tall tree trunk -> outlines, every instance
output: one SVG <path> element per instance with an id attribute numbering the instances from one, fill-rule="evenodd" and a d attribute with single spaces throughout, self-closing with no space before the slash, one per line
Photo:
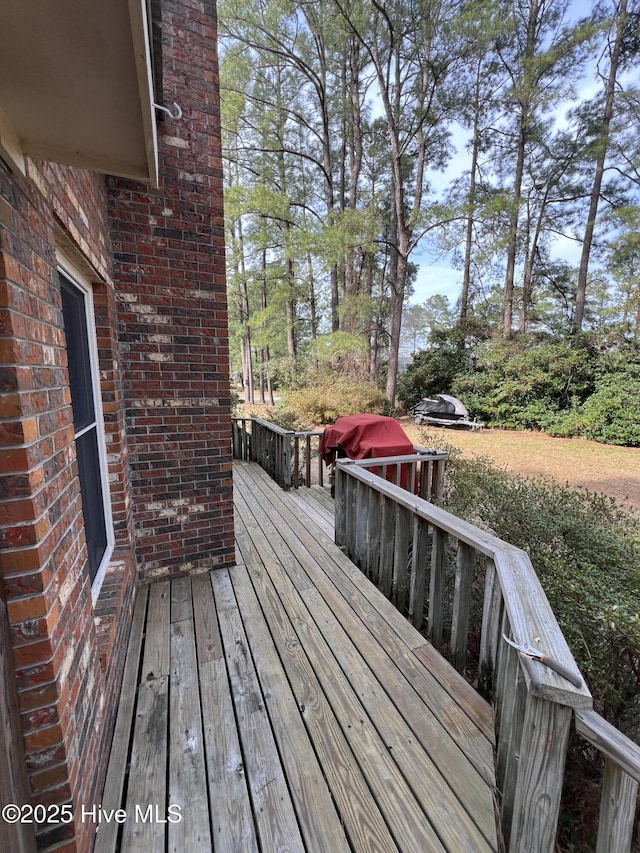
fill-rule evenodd
<path id="1" fill-rule="evenodd" d="M 295 360 L 297 354 L 296 337 L 296 328 L 297 322 L 296 311 L 295 274 L 294 262 L 291 253 L 291 233 L 292 225 L 290 217 L 291 206 L 287 203 L 286 220 L 279 223 L 284 236 L 284 247 L 287 291 L 286 301 L 287 339 L 287 349 L 289 357 Z M 287 196 L 288 186 L 284 154 L 285 146 L 285 138 L 286 114 L 282 99 L 281 68 L 279 63 L 276 70 L 277 76 L 277 90 L 276 95 L 279 113 L 278 122 L 278 134 L 280 145 L 276 153 L 278 169 L 279 189 L 283 196 Z"/>
<path id="2" fill-rule="evenodd" d="M 531 72 L 531 65 L 535 54 L 536 32 L 540 10 L 539 0 L 530 0 L 526 47 L 523 60 L 523 75 L 518 134 L 516 167 L 514 179 L 511 210 L 509 224 L 509 238 L 502 311 L 503 337 L 507 339 L 512 336 L 513 298 L 518 235 L 518 226 L 526 149 L 529 131 L 529 121 L 531 105 L 527 79 Z"/>
<path id="3" fill-rule="evenodd" d="M 471 276 L 471 262 L 476 193 L 477 173 L 480 143 L 479 125 L 480 121 L 480 100 L 481 62 L 478 62 L 474 92 L 474 103 L 472 149 L 472 158 L 471 163 L 467 218 L 465 240 L 465 247 L 462 289 L 461 293 L 459 318 L 461 326 L 464 326 L 468 311 L 469 295 Z"/>
<path id="4" fill-rule="evenodd" d="M 321 136 L 325 201 L 329 225 L 333 223 L 335 208 L 335 199 L 332 137 L 329 110 L 329 97 L 325 33 L 322 18 L 322 3 L 303 5 L 302 10 L 313 38 L 318 62 L 317 74 L 309 78 L 316 92 L 321 118 L 322 131 Z M 339 331 L 339 286 L 337 265 L 333 264 L 329 270 L 330 285 L 331 332 Z"/>
<path id="5" fill-rule="evenodd" d="M 523 177 L 527 134 L 527 123 L 528 111 L 526 107 L 521 114 L 518 141 L 516 169 L 515 173 L 509 221 L 509 240 L 507 250 L 507 261 L 503 299 L 502 314 L 503 338 L 508 339 L 512 336 L 513 300 L 518 233 L 518 225 L 520 209 L 522 181 Z"/>
<path id="6" fill-rule="evenodd" d="M 287 271 L 288 293 L 286 301 L 287 335 L 287 349 L 289 357 L 295 360 L 297 355 L 296 332 L 296 325 L 297 321 L 296 312 L 295 284 L 294 265 L 292 259 L 287 259 Z M 288 224 L 287 231 L 291 228 Z"/>
<path id="7" fill-rule="evenodd" d="M 395 404 L 399 359 L 399 348 L 404 298 L 404 283 L 406 279 L 408 263 L 408 256 L 407 247 L 402 245 L 406 242 L 401 239 L 396 261 L 396 277 L 392 281 L 390 305 L 390 339 L 386 388 L 386 396 L 392 408 Z"/>
<path id="8" fill-rule="evenodd" d="M 533 237 L 529 247 L 530 215 L 527 219 L 527 243 L 528 247 L 523 276 L 522 308 L 519 325 L 519 331 L 526 332 L 533 295 L 533 272 L 543 229 L 545 214 L 548 206 L 551 184 L 545 188 L 540 204 Z"/>
<path id="9" fill-rule="evenodd" d="M 521 308 L 519 320 L 519 331 L 522 333 L 526 332 L 532 286 L 533 268 L 533 260 L 535 255 L 535 251 L 530 242 L 530 228 L 531 224 L 529 207 L 528 209 L 526 222 L 524 228 L 525 232 L 524 237 L 525 252 L 521 304 Z"/>
<path id="10" fill-rule="evenodd" d="M 260 352 L 260 402 L 265 404 L 265 376 L 267 371 L 267 367 L 269 359 L 268 347 L 263 347 Z M 261 306 L 263 313 L 266 309 L 268 304 L 267 289 L 267 254 L 266 249 L 262 249 L 262 268 L 261 291 Z"/>
<path id="11" fill-rule="evenodd" d="M 576 332 L 580 331 L 583 326 L 589 262 L 604 172 L 605 161 L 609 142 L 610 125 L 613 113 L 616 81 L 622 42 L 627 20 L 627 0 L 620 0 L 616 15 L 616 31 L 611 53 L 609 72 L 605 93 L 605 107 L 602 120 L 602 126 L 588 213 L 583 243 L 577 284 L 573 325 Z"/>
<path id="12" fill-rule="evenodd" d="M 307 255 L 307 263 L 309 287 L 309 297 L 310 317 L 311 337 L 314 341 L 318 336 L 318 328 L 317 301 L 315 287 L 315 280 L 312 259 L 310 252 Z"/>
<path id="13" fill-rule="evenodd" d="M 349 179 L 346 206 L 349 211 L 356 211 L 358 199 L 358 187 L 363 157 L 362 122 L 360 96 L 360 57 L 359 44 L 353 38 L 348 45 L 348 57 L 345 51 L 345 70 L 348 74 L 348 83 L 345 79 L 345 140 L 348 144 Z M 357 261 L 358 247 L 352 245 L 348 248 L 345 260 L 344 277 L 344 298 L 352 301 L 347 307 L 341 321 L 341 328 L 345 331 L 353 333 L 360 331 L 361 324 L 353 299 L 360 291 L 360 278 Z M 346 104 L 347 100 L 349 104 L 349 112 L 347 113 Z"/>
<path id="14" fill-rule="evenodd" d="M 252 404 L 255 402 L 254 392 L 253 371 L 250 318 L 250 309 L 244 252 L 244 238 L 241 218 L 237 219 L 238 233 L 237 241 L 238 245 L 237 264 L 237 271 L 240 284 L 241 312 L 241 319 L 243 331 L 242 343 L 244 383 L 248 402 Z"/>

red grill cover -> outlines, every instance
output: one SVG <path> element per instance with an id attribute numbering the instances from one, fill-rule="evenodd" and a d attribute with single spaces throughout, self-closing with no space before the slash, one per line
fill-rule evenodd
<path id="1" fill-rule="evenodd" d="M 413 445 L 397 421 L 392 418 L 371 414 L 362 414 L 339 418 L 333 425 L 326 428 L 320 440 L 319 451 L 326 463 L 331 464 L 334 460 L 338 446 L 344 450 L 348 457 L 353 459 L 376 458 L 390 456 L 409 455 L 414 453 Z"/>

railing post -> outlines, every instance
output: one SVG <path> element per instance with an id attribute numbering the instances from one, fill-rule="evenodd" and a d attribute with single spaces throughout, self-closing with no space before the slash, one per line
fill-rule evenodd
<path id="1" fill-rule="evenodd" d="M 491 701 L 494 695 L 495 675 L 502 605 L 502 592 L 493 559 L 487 558 L 486 563 L 485 582 L 482 621 L 479 663 L 479 678 L 478 691 L 487 701 Z"/>
<path id="2" fill-rule="evenodd" d="M 528 692 L 520 748 L 520 756 L 513 807 L 509 845 L 509 853 L 554 853 L 566 755 L 573 712 L 573 708 L 542 699 Z"/>
<path id="3" fill-rule="evenodd" d="M 295 434 L 292 439 L 294 446 L 294 452 L 293 473 L 292 484 L 294 489 L 298 489 L 299 485 L 299 467 L 300 463 L 299 442 L 299 437 Z"/>
<path id="4" fill-rule="evenodd" d="M 238 443 L 237 439 L 238 433 L 238 423 L 233 417 L 231 422 L 232 428 L 232 459 L 238 459 L 240 458 L 237 451 L 237 447 Z"/>
<path id="5" fill-rule="evenodd" d="M 439 500 L 442 496 L 443 491 L 446 460 L 444 459 L 434 459 L 433 466 L 432 485 L 430 499 L 432 501 Z"/>

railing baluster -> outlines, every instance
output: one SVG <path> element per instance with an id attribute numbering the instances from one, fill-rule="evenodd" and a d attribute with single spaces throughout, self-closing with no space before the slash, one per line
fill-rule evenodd
<path id="1" fill-rule="evenodd" d="M 629 776 L 610 759 L 606 759 L 601 788 L 600 818 L 598 832 L 596 853 L 628 853 L 631 849 L 638 790 L 638 782 Z"/>
<path id="2" fill-rule="evenodd" d="M 410 536 L 410 515 L 408 510 L 400 506 L 396 506 L 395 521 L 395 536 L 393 566 L 392 595 L 392 601 L 400 611 L 404 613 L 408 589 L 408 556 Z"/>
<path id="3" fill-rule="evenodd" d="M 427 499 L 429 484 L 428 480 L 429 476 L 429 463 L 427 459 L 423 457 L 419 463 L 419 496 L 424 499 Z"/>
<path id="4" fill-rule="evenodd" d="M 518 653 L 510 646 L 505 644 L 504 664 L 501 673 L 501 693 L 502 697 L 500 721 L 500 730 L 497 748 L 496 776 L 498 787 L 502 792 L 502 807 L 505 832 L 509 831 L 510 827 L 518 764 L 520 756 L 520 742 L 525 709 L 526 687 Z"/>
<path id="5" fill-rule="evenodd" d="M 417 494 L 418 490 L 417 477 L 417 464 L 414 462 L 407 466 L 408 470 L 407 475 L 408 479 L 406 487 L 412 494 Z"/>
<path id="6" fill-rule="evenodd" d="M 509 686 L 509 710 L 508 727 L 504 716 L 499 747 L 504 744 L 502 755 L 503 764 L 501 780 L 497 784 L 502 790 L 502 817 L 506 843 L 508 844 L 510 830 L 513 813 L 513 807 L 521 758 L 521 745 L 525 711 L 528 693 L 522 667 L 519 662 L 516 650 L 511 649 L 516 659 L 516 664 L 513 681 Z"/>
<path id="7" fill-rule="evenodd" d="M 381 519 L 381 504 L 382 496 L 376 491 L 367 489 L 369 502 L 368 512 L 369 516 L 368 521 L 367 552 L 366 561 L 368 568 L 367 574 L 374 584 L 378 585 L 379 579 L 380 543 Z"/>
<path id="8" fill-rule="evenodd" d="M 413 543 L 412 548 L 412 563 L 410 587 L 409 618 L 416 629 L 420 630 L 423 624 L 428 552 L 429 548 L 429 527 L 427 522 L 414 515 Z"/>
<path id="9" fill-rule="evenodd" d="M 448 538 L 446 532 L 436 527 L 433 531 L 433 540 L 429 596 L 428 637 L 435 648 L 439 651 L 442 644 L 444 623 L 444 599 L 446 568 L 446 561 Z"/>
<path id="10" fill-rule="evenodd" d="M 334 470 L 335 506 L 335 543 L 342 548 L 346 546 L 346 535 L 347 513 L 346 509 L 347 499 L 347 489 L 349 478 L 340 466 L 336 466 Z"/>
<path id="11" fill-rule="evenodd" d="M 368 576 L 367 555 L 368 525 L 369 518 L 368 505 L 368 498 L 369 492 L 364 483 L 358 481 L 356 489 L 356 515 L 355 522 L 356 526 L 355 541 L 355 557 L 354 562 Z"/>
<path id="12" fill-rule="evenodd" d="M 496 733 L 499 742 L 501 734 L 501 720 L 504 704 L 505 672 L 509 662 L 509 655 L 512 648 L 501 639 L 503 633 L 509 636 L 510 632 L 507 610 L 502 606 L 500 611 L 499 624 L 499 639 L 496 652 L 496 661 L 493 680 L 493 695 L 494 705 L 496 709 L 495 714 L 495 723 Z"/>
<path id="13" fill-rule="evenodd" d="M 474 550 L 464 542 L 458 542 L 458 549 L 453 608 L 451 636 L 452 652 L 452 663 L 458 672 L 463 673 L 465 668 L 466 661 L 467 639 L 471 602 L 471 597 L 474 563 Z"/>
<path id="14" fill-rule="evenodd" d="M 442 496 L 443 491 L 445 468 L 445 460 L 439 459 L 433 461 L 433 471 L 432 486 L 430 500 L 433 501 L 439 500 Z"/>
<path id="15" fill-rule="evenodd" d="M 395 547 L 395 505 L 392 500 L 382 495 L 381 524 L 379 571 L 379 587 L 381 591 L 387 598 L 391 598 L 392 591 L 393 563 Z"/>
<path id="16" fill-rule="evenodd" d="M 357 481 L 350 477 L 347 477 L 346 502 L 346 538 L 347 554 L 353 561 L 355 557 L 355 550 L 356 512 L 356 503 Z"/>

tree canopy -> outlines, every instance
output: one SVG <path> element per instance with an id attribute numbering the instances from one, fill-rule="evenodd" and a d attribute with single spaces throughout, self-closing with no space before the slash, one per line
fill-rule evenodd
<path id="1" fill-rule="evenodd" d="M 381 387 L 393 406 L 402 355 L 433 346 L 443 327 L 452 330 L 454 350 L 475 341 L 531 334 L 567 338 L 586 330 L 616 327 L 624 340 L 639 340 L 640 98 L 636 75 L 640 37 L 638 0 L 598 0 L 586 14 L 580 5 L 548 0 L 317 0 L 312 4 L 295 0 L 223 0 L 219 3 L 223 145 L 226 195 L 227 254 L 233 366 L 249 398 L 330 370 Z M 460 292 L 455 304 L 443 303 L 444 294 L 418 306 L 410 304 L 418 268 L 427 248 L 459 271 Z"/>

